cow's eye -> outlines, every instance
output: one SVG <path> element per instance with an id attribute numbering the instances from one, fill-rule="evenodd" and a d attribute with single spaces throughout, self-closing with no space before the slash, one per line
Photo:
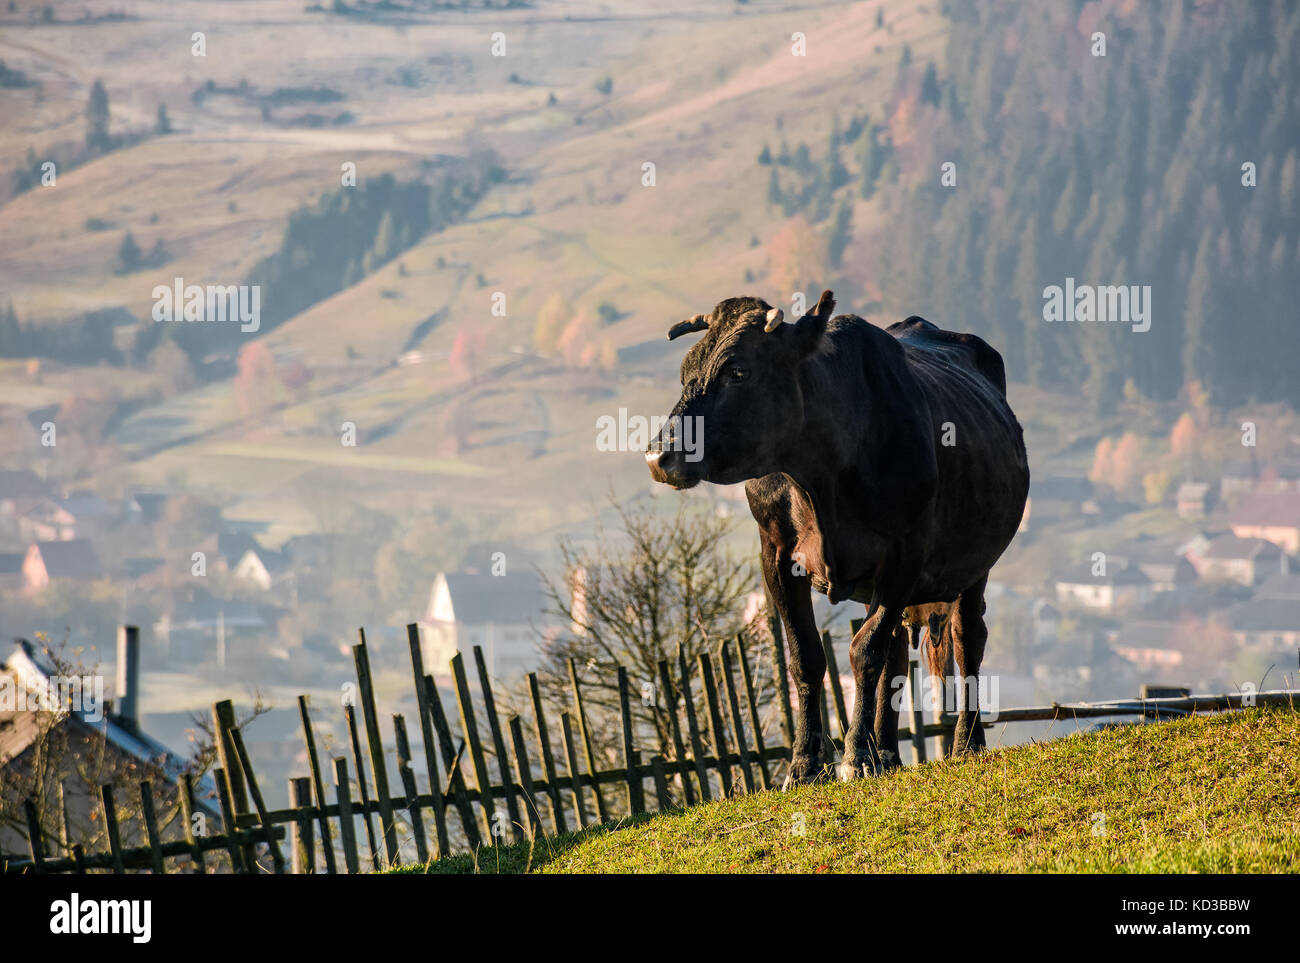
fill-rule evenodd
<path id="1" fill-rule="evenodd" d="M 745 368 L 737 367 L 731 367 L 728 372 L 729 376 L 732 381 L 742 381 L 747 377 L 748 373 Z"/>

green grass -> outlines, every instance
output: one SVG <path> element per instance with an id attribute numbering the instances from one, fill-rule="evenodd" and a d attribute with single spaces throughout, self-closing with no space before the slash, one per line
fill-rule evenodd
<path id="1" fill-rule="evenodd" d="M 1153 725 L 1127 726 L 900 771 L 880 779 L 802 787 L 789 793 L 768 792 L 608 825 L 528 845 L 509 845 L 396 870 L 405 873 L 617 873 L 1104 872 L 1108 873 L 1295 872 L 1300 863 L 1300 711 L 1260 709 Z"/>

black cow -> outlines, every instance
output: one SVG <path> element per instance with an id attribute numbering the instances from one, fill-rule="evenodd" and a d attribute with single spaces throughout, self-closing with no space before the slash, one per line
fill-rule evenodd
<path id="1" fill-rule="evenodd" d="M 999 353 L 976 335 L 947 332 L 916 316 L 883 330 L 854 315 L 831 317 L 835 299 L 826 290 L 813 310 L 787 325 L 782 311 L 753 296 L 723 300 L 710 312 L 672 326 L 668 338 L 703 329 L 706 333 L 681 362 L 682 398 L 646 455 L 652 478 L 684 490 L 703 480 L 726 485 L 744 481 L 750 507 L 760 531 L 764 580 L 792 643 L 791 670 L 800 703 L 790 778 L 808 782 L 823 773 L 820 693 L 826 667 L 809 593 L 815 587 L 836 603 L 850 599 L 869 604 L 868 618 L 851 643 L 851 660 L 857 691 L 843 761 L 849 773 L 898 766 L 897 711 L 891 696 L 906 674 L 905 632 L 895 633 L 908 606 L 952 602 L 948 631 L 963 689 L 954 739 L 954 751 L 972 751 L 984 745 L 976 685 L 987 634 L 983 599 L 988 573 L 1010 542 L 1022 518 L 1030 480 L 1022 429 L 1006 400 L 1003 362 Z M 705 431 L 701 451 L 682 452 L 680 429 L 684 418 L 700 418 Z"/>

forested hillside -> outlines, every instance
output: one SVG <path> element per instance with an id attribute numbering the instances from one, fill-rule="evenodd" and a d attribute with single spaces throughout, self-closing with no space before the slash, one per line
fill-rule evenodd
<path id="1" fill-rule="evenodd" d="M 1082 391 L 1098 412 L 1110 411 L 1127 389 L 1152 398 L 1170 398 L 1195 381 L 1219 404 L 1283 399 L 1300 403 L 1300 341 L 1293 335 L 1300 292 L 1300 144 L 1300 94 L 1295 53 L 1300 46 L 1300 7 L 1293 3 L 1127 3 L 1021 4 L 976 0 L 946 5 L 952 25 L 939 97 L 928 95 L 917 65 L 900 73 L 899 91 L 889 109 L 900 190 L 881 191 L 889 230 L 881 245 L 880 286 L 886 314 L 923 313 L 948 326 L 984 332 L 1007 355 L 1009 371 L 1040 386 Z M 1071 277 L 1081 285 L 1151 285 L 1151 330 L 1137 333 L 1129 325 L 1043 321 L 1043 289 Z M 955 162 L 955 186 L 941 186 L 941 164 Z M 1104 56 L 1097 55 L 1097 33 L 1104 34 Z"/>

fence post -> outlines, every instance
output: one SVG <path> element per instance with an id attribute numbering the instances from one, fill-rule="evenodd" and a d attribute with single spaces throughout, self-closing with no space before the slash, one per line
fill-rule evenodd
<path id="1" fill-rule="evenodd" d="M 535 838 L 541 827 L 541 822 L 536 801 L 535 790 L 520 718 L 517 714 L 511 716 L 508 723 L 511 733 L 514 750 L 517 780 L 523 796 L 523 802 L 528 822 L 530 838 Z"/>
<path id="2" fill-rule="evenodd" d="M 114 797 L 114 791 L 112 785 L 101 785 L 101 798 L 105 819 L 105 825 L 115 874 L 124 874 L 124 866 L 120 836 Z"/>
<path id="3" fill-rule="evenodd" d="M 205 857 L 194 832 L 194 814 L 197 809 L 193 773 L 187 772 L 183 774 L 180 792 L 181 814 L 184 821 L 184 829 L 186 840 L 189 844 L 191 859 L 198 874 L 206 874 Z"/>
<path id="4" fill-rule="evenodd" d="M 249 802 L 241 769 L 228 734 L 237 724 L 232 700 L 221 700 L 212 705 L 213 738 L 218 752 L 218 762 L 227 782 L 234 820 L 231 824 L 232 828 L 237 824 L 238 816 L 249 812 Z M 242 859 L 250 871 L 255 862 L 252 844 L 246 844 L 242 850 Z"/>
<path id="5" fill-rule="evenodd" d="M 487 719 L 500 774 L 506 807 L 516 842 L 522 842 L 524 838 L 522 819 L 514 789 L 514 782 L 511 776 L 508 756 L 484 657 L 481 646 L 474 645 L 473 652 Z"/>
<path id="6" fill-rule="evenodd" d="M 378 844 L 371 817 L 369 795 L 367 786 L 365 764 L 361 749 L 354 705 L 346 705 L 344 709 L 345 717 L 349 731 L 353 762 L 357 770 L 358 787 L 363 821 L 366 832 L 373 871 L 378 871 L 380 864 Z"/>
<path id="7" fill-rule="evenodd" d="M 359 629 L 359 644 L 352 646 L 362 704 L 363 715 L 376 787 L 386 860 L 389 865 L 394 865 L 400 860 L 381 734 L 379 728 L 364 629 Z"/>
<path id="8" fill-rule="evenodd" d="M 23 804 L 29 836 L 29 846 L 33 864 L 36 873 L 45 873 L 45 862 L 43 838 L 40 823 L 35 805 L 30 798 L 25 798 Z"/>
<path id="9" fill-rule="evenodd" d="M 223 834 L 226 840 L 228 853 L 235 873 L 245 874 L 251 872 L 252 861 L 249 857 L 246 849 L 238 845 L 238 836 L 237 821 L 234 811 L 230 794 L 229 781 L 223 768 L 219 767 L 214 770 L 214 778 L 217 784 L 218 794 L 223 823 Z"/>
<path id="10" fill-rule="evenodd" d="M 437 687 L 431 674 L 423 677 L 427 705 L 432 717 L 438 743 L 448 775 L 448 791 L 453 796 L 470 848 L 477 848 L 481 842 L 479 830 L 467 793 L 463 775 L 456 765 L 457 754 L 453 747 L 450 731 Z"/>
<path id="11" fill-rule="evenodd" d="M 724 798 L 731 796 L 732 788 L 730 753 L 727 743 L 725 729 L 719 706 L 717 689 L 709 655 L 703 652 L 698 655 L 707 706 L 711 734 Z"/>
<path id="12" fill-rule="evenodd" d="M 661 694 L 656 706 L 667 714 L 669 721 L 669 727 L 675 754 L 675 760 L 680 770 L 678 775 L 681 784 L 686 805 L 694 805 L 695 795 L 686 766 L 686 756 L 679 719 L 677 713 L 677 694 L 672 684 L 670 670 L 666 659 L 660 659 L 657 664 L 659 675 Z M 667 705 L 662 704 L 667 700 Z"/>
<path id="13" fill-rule="evenodd" d="M 474 770 L 481 811 L 486 821 L 489 840 L 495 845 L 497 840 L 493 791 L 479 734 L 472 699 L 468 685 L 462 654 L 458 652 L 451 660 L 452 673 L 455 683 L 462 728 L 467 741 Z"/>
<path id="14" fill-rule="evenodd" d="M 758 711 L 757 701 L 751 672 L 742 636 L 736 635 L 736 645 L 751 725 L 754 735 L 756 752 L 763 789 L 773 789 L 773 780 L 766 761 L 767 753 Z"/>
<path id="15" fill-rule="evenodd" d="M 160 875 L 165 873 L 152 790 L 150 782 L 146 780 L 140 783 L 140 789 L 143 820 L 145 824 L 148 844 L 150 851 L 152 873 Z"/>
<path id="16" fill-rule="evenodd" d="M 626 668 L 619 664 L 617 671 L 617 680 L 622 728 L 622 742 L 624 759 L 627 772 L 628 800 L 628 809 L 630 813 L 644 812 L 642 783 L 636 767 L 633 745 L 633 729 L 630 702 L 629 680 Z"/>
<path id="17" fill-rule="evenodd" d="M 289 780 L 289 794 L 291 806 L 298 810 L 296 817 L 290 824 L 291 838 L 291 870 L 293 874 L 315 874 L 314 841 L 314 833 L 310 810 L 312 797 L 311 781 L 309 777 L 296 777 Z"/>
<path id="18" fill-rule="evenodd" d="M 410 650 L 427 774 L 433 805 L 437 851 L 440 856 L 445 856 L 451 851 L 446 822 L 445 801 L 443 797 L 431 720 L 429 698 L 426 687 L 418 625 L 413 623 L 407 625 L 408 645 Z"/>
<path id="19" fill-rule="evenodd" d="M 586 764 L 589 771 L 591 788 L 595 799 L 598 818 L 600 822 L 608 821 L 609 817 L 597 778 L 598 770 L 587 723 L 585 710 L 580 689 L 575 659 L 569 658 L 569 671 L 579 731 L 582 740 Z"/>
<path id="20" fill-rule="evenodd" d="M 926 749 L 924 731 L 924 721 L 921 706 L 922 697 L 920 671 L 921 652 L 919 648 L 909 654 L 909 692 L 911 737 L 916 763 L 924 763 L 926 759 Z"/>
<path id="21" fill-rule="evenodd" d="M 836 716 L 842 741 L 848 731 L 848 718 L 845 701 L 830 633 L 827 629 L 821 633 L 821 640 L 827 666 L 827 673 L 829 678 Z M 860 692 L 858 698 L 864 697 Z"/>
<path id="22" fill-rule="evenodd" d="M 694 757 L 694 763 L 700 787 L 701 799 L 706 802 L 711 801 L 712 796 L 707 767 L 704 762 L 705 753 L 694 705 L 690 684 L 689 669 L 684 651 L 680 644 L 676 647 L 684 709 L 688 726 L 688 731 Z M 683 773 L 683 780 L 689 778 Z"/>
<path id="23" fill-rule="evenodd" d="M 663 755 L 656 754 L 651 758 L 650 762 L 653 775 L 659 811 L 664 812 L 671 808 L 671 800 L 668 791 Z"/>
<path id="24" fill-rule="evenodd" d="M 274 872 L 282 875 L 285 871 L 285 865 L 282 853 L 275 838 L 274 827 L 270 821 L 268 812 L 248 756 L 241 732 L 238 728 L 229 730 L 239 763 L 242 769 L 256 811 L 263 828 L 265 840 L 272 857 Z"/>
<path id="25" fill-rule="evenodd" d="M 756 788 L 752 772 L 750 755 L 746 738 L 743 729 L 743 722 L 733 677 L 731 661 L 726 640 L 719 646 L 720 662 L 720 669 L 723 679 L 739 756 L 741 773 L 747 794 L 753 794 Z"/>
<path id="26" fill-rule="evenodd" d="M 355 875 L 359 872 L 359 863 L 350 793 L 350 789 L 346 757 L 340 756 L 334 759 L 336 795 L 338 803 L 340 826 L 340 838 L 344 853 L 344 864 L 347 873 Z"/>
<path id="27" fill-rule="evenodd" d="M 411 765 L 411 752 L 404 717 L 400 714 L 394 714 L 393 719 L 397 745 L 399 774 L 406 797 L 408 813 L 417 854 L 418 861 L 422 864 L 429 862 L 429 855 L 422 816 L 418 802 L 418 789 Z"/>
<path id="28" fill-rule="evenodd" d="M 535 672 L 526 674 L 533 705 L 536 737 L 539 744 L 544 775 L 547 781 L 554 834 L 566 832 L 566 825 L 559 788 L 557 784 L 557 773 L 547 724 L 545 720 L 542 700 L 537 676 Z"/>
<path id="29" fill-rule="evenodd" d="M 307 696 L 301 695 L 297 698 L 311 773 L 311 780 L 315 795 L 322 849 L 324 854 L 327 874 L 337 873 L 334 850 L 325 809 L 327 803 L 324 793 L 322 776 L 308 706 Z"/>
<path id="30" fill-rule="evenodd" d="M 561 714 L 562 732 L 570 778 L 575 814 L 579 827 L 585 829 L 588 825 L 588 819 L 582 794 L 581 779 L 573 733 L 570 718 L 570 714 L 564 710 Z"/>

